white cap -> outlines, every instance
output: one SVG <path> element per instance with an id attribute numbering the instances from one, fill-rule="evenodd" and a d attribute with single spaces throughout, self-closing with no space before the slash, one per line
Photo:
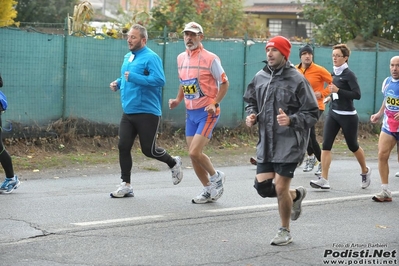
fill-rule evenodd
<path id="1" fill-rule="evenodd" d="M 195 22 L 190 22 L 186 24 L 184 30 L 181 32 L 184 32 L 189 31 L 197 34 L 199 33 L 203 33 L 203 30 L 201 25 Z"/>

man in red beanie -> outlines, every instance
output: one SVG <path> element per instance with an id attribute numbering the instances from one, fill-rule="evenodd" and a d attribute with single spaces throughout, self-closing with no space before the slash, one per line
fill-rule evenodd
<path id="1" fill-rule="evenodd" d="M 247 104 L 246 109 L 247 115 L 246 124 L 250 127 L 258 122 L 259 141 L 257 145 L 257 167 L 254 187 L 261 197 L 278 197 L 278 206 L 281 222 L 281 226 L 276 235 L 271 241 L 271 245 L 285 245 L 293 242 L 289 227 L 291 220 L 297 220 L 301 213 L 301 204 L 306 195 L 305 187 L 299 187 L 295 189 L 290 189 L 290 184 L 296 168 L 303 160 L 306 151 L 310 129 L 316 122 L 318 118 L 318 104 L 311 87 L 302 74 L 300 74 L 289 60 L 291 45 L 287 39 L 280 35 L 269 40 L 266 46 L 267 65 L 257 73 L 248 86 L 243 98 Z"/>

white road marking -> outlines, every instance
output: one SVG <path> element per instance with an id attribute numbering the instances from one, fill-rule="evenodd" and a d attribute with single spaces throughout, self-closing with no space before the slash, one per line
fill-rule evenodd
<path id="1" fill-rule="evenodd" d="M 106 220 L 87 222 L 76 223 L 72 223 L 70 224 L 81 226 L 90 226 L 103 224 L 120 223 L 132 221 L 147 220 L 163 218 L 165 216 L 161 215 L 154 215 L 150 216 L 145 216 L 135 217 L 116 219 Z"/>
<path id="2" fill-rule="evenodd" d="M 333 202 L 345 201 L 349 200 L 360 199 L 370 199 L 376 194 L 371 194 L 367 195 L 361 195 L 351 196 L 341 197 L 329 198 L 310 200 L 304 200 L 301 205 L 306 205 L 312 203 Z M 244 210 L 258 209 L 273 208 L 278 207 L 277 202 L 272 204 L 256 205 L 246 206 L 227 208 L 216 209 L 208 210 L 204 210 L 204 212 L 216 213 L 221 212 L 228 212 Z M 399 191 L 395 191 L 390 193 L 393 195 L 399 194 Z M 378 203 L 381 204 L 385 204 L 383 203 Z"/>
<path id="3" fill-rule="evenodd" d="M 117 223 L 121 223 L 133 221 L 137 221 L 157 219 L 164 218 L 166 215 L 154 215 L 150 216 L 145 216 L 133 217 L 117 219 L 104 220 L 88 222 L 71 223 L 72 225 L 83 226 L 89 226 L 105 224 Z M 217 209 L 207 210 L 201 212 L 215 213 L 232 212 L 236 211 L 249 210 L 260 209 L 275 208 L 279 206 L 276 202 L 271 204 L 255 205 L 248 206 L 234 207 Z M 371 199 L 375 194 L 370 194 L 366 195 L 361 195 L 341 197 L 329 198 L 318 199 L 310 200 L 304 200 L 301 205 L 306 205 L 314 203 L 332 202 L 336 202 L 352 200 L 359 199 Z M 391 195 L 395 195 L 399 194 L 399 191 L 393 191 Z M 376 203 L 379 204 L 385 204 L 383 203 Z"/>
<path id="4" fill-rule="evenodd" d="M 258 209 L 269 208 L 274 208 L 278 206 L 277 203 L 272 203 L 274 204 L 255 205 L 249 206 L 235 207 L 218 209 L 210 210 L 205 210 L 202 212 L 209 212 L 213 213 L 222 212 L 228 212 L 244 210 Z"/>

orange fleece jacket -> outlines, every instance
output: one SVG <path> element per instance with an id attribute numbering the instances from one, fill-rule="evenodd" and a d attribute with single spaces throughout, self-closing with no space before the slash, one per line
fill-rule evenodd
<path id="1" fill-rule="evenodd" d="M 296 65 L 296 67 L 300 73 L 302 73 L 308 81 L 313 89 L 314 92 L 320 92 L 322 96 L 318 100 L 317 98 L 319 110 L 325 110 L 325 105 L 323 102 L 325 97 L 327 97 L 330 93 L 329 89 L 325 89 L 325 83 L 330 84 L 332 81 L 332 76 L 330 72 L 328 72 L 328 70 L 323 67 L 312 62 L 310 66 L 306 69 L 302 68 L 302 63 Z"/>

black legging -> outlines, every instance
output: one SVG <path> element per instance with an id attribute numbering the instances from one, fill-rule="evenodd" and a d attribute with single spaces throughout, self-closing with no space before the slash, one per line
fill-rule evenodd
<path id="1" fill-rule="evenodd" d="M 359 120 L 357 114 L 353 115 L 340 115 L 334 112 L 331 109 L 326 117 L 324 124 L 322 149 L 330 151 L 332 148 L 335 138 L 341 128 L 348 147 L 351 152 L 356 152 L 359 148 L 358 139 L 357 141 L 358 125 Z"/>
<path id="2" fill-rule="evenodd" d="M 308 147 L 307 148 L 307 154 L 310 155 L 314 154 L 318 161 L 321 162 L 321 151 L 320 146 L 317 140 L 315 132 L 315 126 L 313 126 L 310 131 Z M 320 118 L 323 112 L 323 110 L 319 110 L 319 115 L 318 117 Z"/>
<path id="3" fill-rule="evenodd" d="M 131 179 L 131 171 L 133 163 L 131 152 L 135 139 L 138 134 L 142 153 L 146 156 L 166 163 L 171 168 L 176 164 L 175 160 L 167 153 L 165 149 L 156 146 L 156 140 L 160 118 L 161 117 L 150 114 L 126 114 L 124 113 L 121 118 L 119 130 L 119 141 L 118 145 L 119 153 L 119 159 L 121 170 L 121 179 L 125 182 L 130 183 Z"/>
<path id="4" fill-rule="evenodd" d="M 14 177 L 14 172 L 13 167 L 12 160 L 9 154 L 5 148 L 2 139 L 2 132 L 3 130 L 2 125 L 1 112 L 0 114 L 0 161 L 3 168 L 5 172 L 5 174 L 7 178 L 11 178 Z"/>

